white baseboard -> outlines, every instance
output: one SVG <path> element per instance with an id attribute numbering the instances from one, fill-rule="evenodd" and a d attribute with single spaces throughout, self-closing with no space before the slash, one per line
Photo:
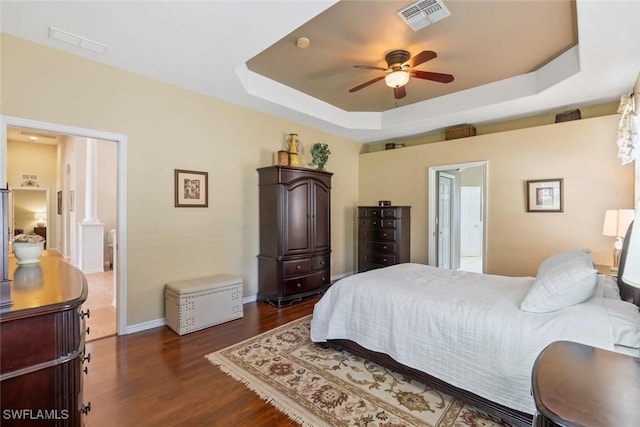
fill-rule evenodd
<path id="1" fill-rule="evenodd" d="M 350 272 L 345 272 L 331 277 L 331 281 L 334 282 L 345 277 L 355 274 L 355 272 L 353 271 L 348 271 Z"/>
<path id="2" fill-rule="evenodd" d="M 161 318 L 157 319 L 128 326 L 127 326 L 125 334 L 129 334 L 139 332 L 150 329 L 166 325 L 166 318 Z"/>
<path id="3" fill-rule="evenodd" d="M 129 334 L 139 332 L 150 329 L 167 325 L 166 324 L 166 318 L 162 318 L 127 326 L 125 334 Z M 257 301 L 257 293 L 243 298 L 242 300 L 243 304 L 245 304 Z M 351 272 L 346 272 L 341 274 L 332 276 L 330 280 L 335 281 L 348 276 L 349 276 L 355 273 Z"/>

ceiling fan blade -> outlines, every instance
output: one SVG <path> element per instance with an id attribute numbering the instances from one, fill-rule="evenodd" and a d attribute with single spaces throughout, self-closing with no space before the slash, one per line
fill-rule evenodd
<path id="1" fill-rule="evenodd" d="M 364 88 L 385 78 L 384 74 L 383 76 L 381 76 L 366 82 L 355 87 L 349 90 L 350 93 L 352 93 Z"/>
<path id="2" fill-rule="evenodd" d="M 354 65 L 354 68 L 368 69 L 385 71 L 388 69 L 380 67 L 375 66 L 363 65 Z"/>
<path id="3" fill-rule="evenodd" d="M 450 74 L 447 74 L 431 72 L 415 70 L 413 70 L 410 72 L 413 77 L 444 83 L 449 83 L 454 80 L 454 76 Z"/>
<path id="4" fill-rule="evenodd" d="M 400 99 L 405 97 L 406 95 L 406 91 L 404 86 L 402 86 L 400 87 L 394 88 L 394 95 L 395 99 Z"/>
<path id="5" fill-rule="evenodd" d="M 422 51 L 417 55 L 412 58 L 411 62 L 411 66 L 412 68 L 437 57 L 437 56 L 436 52 L 430 51 Z"/>

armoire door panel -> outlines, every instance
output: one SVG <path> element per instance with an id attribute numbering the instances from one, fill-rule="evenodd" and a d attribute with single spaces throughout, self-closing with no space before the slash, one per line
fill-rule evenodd
<path id="1" fill-rule="evenodd" d="M 310 183 L 306 181 L 288 187 L 285 192 L 285 199 L 284 204 L 286 212 L 284 220 L 284 228 L 285 232 L 284 239 L 284 255 L 296 253 L 302 251 L 308 251 L 311 247 L 309 223 L 311 216 L 309 203 L 310 191 Z"/>
<path id="2" fill-rule="evenodd" d="M 314 226 L 312 226 L 314 243 L 313 248 L 314 251 L 322 250 L 326 250 L 330 248 L 330 194 L 329 189 L 320 184 L 314 184 L 315 199 L 315 209 Z"/>

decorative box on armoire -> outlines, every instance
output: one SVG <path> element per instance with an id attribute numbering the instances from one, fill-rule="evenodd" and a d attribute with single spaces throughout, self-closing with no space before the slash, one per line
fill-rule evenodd
<path id="1" fill-rule="evenodd" d="M 359 206 L 358 211 L 358 272 L 362 272 L 391 265 L 410 262 L 410 206 Z"/>
<path id="2" fill-rule="evenodd" d="M 260 245 L 258 278 L 259 282 L 258 300 L 280 307 L 299 301 L 304 297 L 324 292 L 330 285 L 331 224 L 330 219 L 330 194 L 332 173 L 318 170 L 287 166 L 271 166 L 258 169 L 259 177 L 259 205 Z"/>

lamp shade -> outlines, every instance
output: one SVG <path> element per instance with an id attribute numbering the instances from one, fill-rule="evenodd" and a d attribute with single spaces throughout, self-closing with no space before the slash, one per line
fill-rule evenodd
<path id="1" fill-rule="evenodd" d="M 603 228 L 603 236 L 619 237 L 623 237 L 625 234 L 630 224 L 634 220 L 635 212 L 633 209 L 621 209 L 617 210 L 606 210 Z"/>
<path id="2" fill-rule="evenodd" d="M 395 71 L 390 73 L 385 76 L 385 82 L 387 86 L 394 88 L 400 87 L 406 85 L 408 82 L 410 77 L 408 72 L 399 70 L 400 71 Z"/>
<path id="3" fill-rule="evenodd" d="M 640 227 L 633 227 L 630 234 L 622 279 L 623 282 L 628 285 L 636 288 L 640 288 Z"/>

